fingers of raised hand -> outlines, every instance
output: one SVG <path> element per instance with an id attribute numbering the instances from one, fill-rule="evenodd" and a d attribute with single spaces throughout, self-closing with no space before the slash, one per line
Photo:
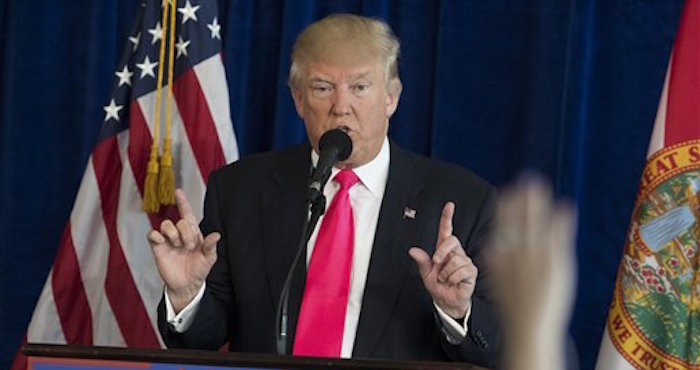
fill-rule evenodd
<path id="1" fill-rule="evenodd" d="M 172 246 L 178 248 L 183 246 L 181 238 L 180 233 L 175 225 L 172 221 L 165 219 L 161 224 L 160 228 L 160 232 L 167 240 Z"/>
<path id="2" fill-rule="evenodd" d="M 147 238 L 152 247 L 166 242 L 166 238 L 158 231 L 156 230 L 152 230 L 148 233 Z"/>
<path id="3" fill-rule="evenodd" d="M 497 221 L 498 227 L 497 232 L 504 247 L 535 248 L 542 245 L 543 237 L 547 235 L 547 230 L 551 226 L 552 216 L 552 190 L 542 179 L 535 177 L 526 177 L 521 180 L 513 187 L 503 192 L 498 205 Z"/>
<path id="4" fill-rule="evenodd" d="M 453 218 L 455 207 L 454 202 L 447 202 L 444 206 L 442 211 L 440 220 L 439 225 L 438 234 L 437 245 L 441 244 L 442 241 L 452 236 L 453 228 Z"/>
<path id="5" fill-rule="evenodd" d="M 460 242 L 456 236 L 451 235 L 444 239 L 436 246 L 436 250 L 432 257 L 433 263 L 439 264 L 443 264 L 451 254 L 458 254 L 466 257 L 466 253 L 462 247 Z"/>
<path id="6" fill-rule="evenodd" d="M 417 265 L 421 276 L 424 280 L 430 273 L 432 269 L 432 262 L 429 255 L 422 249 L 418 247 L 413 247 L 409 249 L 409 255 L 413 258 Z"/>
<path id="7" fill-rule="evenodd" d="M 574 287 L 576 276 L 575 247 L 576 226 L 577 224 L 575 207 L 569 203 L 565 202 L 560 202 L 555 208 L 548 241 L 542 254 L 547 253 L 542 259 L 547 258 L 547 264 L 552 271 L 551 273 L 553 278 L 567 283 L 564 288 L 569 291 L 574 291 Z"/>
<path id="8" fill-rule="evenodd" d="M 567 202 L 560 202 L 554 209 L 550 231 L 548 246 L 552 251 L 553 256 L 557 258 L 569 258 L 573 257 L 573 253 L 575 241 L 577 220 L 576 211 L 574 206 Z"/>
<path id="9" fill-rule="evenodd" d="M 213 232 L 208 235 L 202 240 L 203 250 L 204 255 L 208 262 L 213 265 L 217 258 L 217 252 L 216 248 L 217 242 L 221 239 L 221 235 L 217 232 Z"/>
<path id="10" fill-rule="evenodd" d="M 177 229 L 180 233 L 180 237 L 186 248 L 190 249 L 194 249 L 197 245 L 201 244 L 202 238 L 201 232 L 196 224 L 192 224 L 189 220 L 183 218 L 177 222 Z"/>
<path id="11" fill-rule="evenodd" d="M 438 281 L 442 283 L 447 283 L 451 285 L 455 285 L 461 283 L 467 283 L 475 281 L 478 270 L 470 258 L 463 255 L 452 254 L 448 260 L 443 264 L 439 271 L 438 277 Z"/>
<path id="12" fill-rule="evenodd" d="M 175 198 L 178 210 L 181 218 L 187 220 L 192 224 L 197 224 L 197 220 L 195 216 L 191 206 L 183 190 L 179 188 L 175 190 Z"/>

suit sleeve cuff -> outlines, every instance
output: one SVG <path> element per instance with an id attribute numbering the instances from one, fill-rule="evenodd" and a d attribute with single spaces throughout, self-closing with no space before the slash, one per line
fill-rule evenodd
<path id="1" fill-rule="evenodd" d="M 448 315 L 434 302 L 433 303 L 442 324 L 442 331 L 447 341 L 451 344 L 455 345 L 460 344 L 467 334 L 468 330 L 467 324 L 471 311 L 471 305 L 469 308 L 463 320 L 463 323 L 460 323 L 456 320 Z"/>
<path id="2" fill-rule="evenodd" d="M 175 313 L 166 289 L 164 289 L 166 313 L 166 320 L 172 330 L 178 333 L 183 333 L 189 328 L 197 312 L 199 303 L 203 296 L 206 287 L 206 283 L 205 281 L 197 294 L 189 304 L 181 311 L 177 315 Z"/>

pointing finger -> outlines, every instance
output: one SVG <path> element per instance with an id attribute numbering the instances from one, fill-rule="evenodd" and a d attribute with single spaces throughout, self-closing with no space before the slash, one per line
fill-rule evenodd
<path id="1" fill-rule="evenodd" d="M 175 190 L 175 196 L 177 207 L 181 217 L 191 223 L 195 225 L 198 223 L 188 200 L 183 190 L 179 188 Z"/>
<path id="2" fill-rule="evenodd" d="M 438 247 L 442 241 L 452 236 L 453 228 L 453 218 L 455 207 L 454 202 L 447 202 L 443 208 L 441 215 L 439 226 L 437 243 Z"/>

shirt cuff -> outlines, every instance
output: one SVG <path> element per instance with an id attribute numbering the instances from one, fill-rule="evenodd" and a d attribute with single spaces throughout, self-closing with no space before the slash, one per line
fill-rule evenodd
<path id="1" fill-rule="evenodd" d="M 181 311 L 177 315 L 175 313 L 166 289 L 164 289 L 166 312 L 166 320 L 174 332 L 183 333 L 189 328 L 197 312 L 198 306 L 203 296 L 206 285 L 205 281 L 197 294 L 189 304 Z"/>
<path id="2" fill-rule="evenodd" d="M 455 345 L 460 344 L 467 334 L 468 330 L 467 324 L 471 311 L 471 304 L 461 324 L 456 320 L 448 315 L 433 301 L 434 306 L 442 323 L 442 331 L 445 336 L 448 343 Z"/>

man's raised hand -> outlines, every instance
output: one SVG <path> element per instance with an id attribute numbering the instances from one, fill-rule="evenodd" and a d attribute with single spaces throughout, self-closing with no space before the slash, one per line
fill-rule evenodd
<path id="1" fill-rule="evenodd" d="M 153 250 L 156 264 L 160 274 L 165 283 L 169 298 L 176 313 L 180 311 L 195 297 L 205 280 L 217 258 L 216 245 L 221 237 L 218 232 L 214 232 L 204 237 L 198 225 L 197 220 L 185 195 L 181 189 L 176 189 L 175 194 L 176 202 L 181 218 L 176 224 L 169 220 L 163 221 L 160 226 L 160 230 L 151 230 L 148 235 L 148 240 Z"/>
<path id="2" fill-rule="evenodd" d="M 448 315 L 456 319 L 464 318 L 470 307 L 478 272 L 476 267 L 466 253 L 457 237 L 452 234 L 453 230 L 452 220 L 455 207 L 454 203 L 448 202 L 444 207 L 441 215 L 435 252 L 431 258 L 423 249 L 416 247 L 410 248 L 409 253 L 416 263 L 425 286 L 436 304 Z"/>

